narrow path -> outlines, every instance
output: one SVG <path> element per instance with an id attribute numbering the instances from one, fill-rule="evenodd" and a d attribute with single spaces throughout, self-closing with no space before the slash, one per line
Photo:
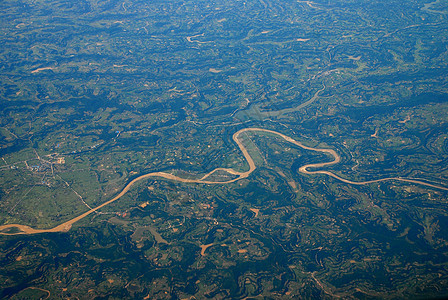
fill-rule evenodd
<path id="1" fill-rule="evenodd" d="M 25 225 L 15 224 L 0 225 L 0 234 L 6 235 L 27 234 L 33 234 L 51 232 L 67 232 L 72 226 L 76 222 L 84 218 L 94 212 L 114 202 L 127 193 L 134 184 L 141 180 L 153 177 L 157 177 L 180 182 L 187 183 L 218 184 L 228 184 L 248 177 L 256 168 L 254 161 L 240 139 L 240 135 L 245 132 L 265 132 L 280 136 L 281 138 L 306 150 L 321 152 L 330 154 L 334 158 L 333 161 L 321 163 L 309 164 L 303 166 L 299 168 L 299 172 L 309 175 L 318 174 L 322 174 L 330 176 L 345 183 L 356 185 L 364 185 L 379 182 L 393 180 L 400 181 L 422 185 L 437 189 L 448 191 L 448 188 L 427 183 L 419 180 L 396 177 L 385 178 L 367 181 L 359 182 L 352 181 L 342 178 L 335 174 L 329 171 L 320 170 L 314 171 L 308 171 L 308 168 L 321 168 L 339 163 L 341 159 L 339 155 L 332 149 L 322 149 L 309 147 L 285 135 L 275 131 L 259 128 L 246 128 L 240 130 L 233 135 L 233 139 L 240 149 L 249 166 L 249 170 L 242 172 L 227 168 L 216 168 L 199 179 L 188 179 L 164 172 L 153 172 L 137 177 L 127 184 L 120 193 L 110 200 L 72 219 L 53 228 L 47 229 L 35 229 Z M 209 176 L 218 170 L 225 171 L 233 175 L 237 175 L 239 177 L 226 181 L 214 181 L 206 180 Z M 15 228 L 21 231 L 16 233 L 9 233 L 1 232 L 11 228 Z"/>
<path id="2" fill-rule="evenodd" d="M 263 103 L 255 104 L 250 108 L 239 111 L 238 110 L 238 114 L 242 114 L 253 117 L 256 119 L 270 118 L 275 117 L 279 117 L 286 114 L 299 111 L 304 108 L 308 106 L 314 102 L 319 98 L 320 93 L 324 91 L 326 88 L 325 84 L 323 84 L 323 87 L 317 91 L 315 93 L 309 100 L 299 105 L 294 107 L 277 110 L 263 110 L 261 107 Z"/>

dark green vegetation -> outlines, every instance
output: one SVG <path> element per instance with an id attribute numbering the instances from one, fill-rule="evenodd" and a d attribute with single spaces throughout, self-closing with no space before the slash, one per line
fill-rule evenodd
<path id="1" fill-rule="evenodd" d="M 136 176 L 155 171 L 204 174 L 218 167 L 248 168 L 231 135 L 243 127 L 260 127 L 282 132 L 310 146 L 336 149 L 344 161 L 330 168 L 336 175 L 356 181 L 390 177 L 418 178 L 440 185 L 448 186 L 448 8 L 445 1 L 395 0 L 332 0 L 300 1 L 279 0 L 217 1 L 130 1 L 6 0 L 0 2 L 0 157 L 0 225 L 14 223 L 40 228 L 54 227 L 110 199 Z M 268 134 L 248 134 L 245 142 L 258 167 L 249 178 L 226 185 L 183 184 L 161 180 L 142 181 L 118 201 L 76 224 L 68 233 L 27 236 L 0 236 L 0 297 L 31 298 L 173 298 L 288 298 L 299 295 L 304 298 L 423 298 L 448 295 L 448 215 L 447 192 L 393 181 L 354 187 L 325 176 L 301 176 L 297 170 L 304 164 L 329 160 L 325 155 L 302 150 Z M 295 109 L 312 98 L 320 90 L 315 100 L 300 109 Z"/>

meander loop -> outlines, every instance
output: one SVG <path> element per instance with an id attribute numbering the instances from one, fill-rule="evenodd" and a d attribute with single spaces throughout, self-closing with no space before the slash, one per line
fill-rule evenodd
<path id="1" fill-rule="evenodd" d="M 144 179 L 155 177 L 164 178 L 170 180 L 186 183 L 221 184 L 228 184 L 248 177 L 256 168 L 254 161 L 248 151 L 239 138 L 242 133 L 249 132 L 264 132 L 273 134 L 279 136 L 285 140 L 303 149 L 320 152 L 327 153 L 333 156 L 333 160 L 329 162 L 309 164 L 303 166 L 299 168 L 299 172 L 309 175 L 318 174 L 322 174 L 330 176 L 345 183 L 355 185 L 363 185 L 385 181 L 394 180 L 423 185 L 433 188 L 448 191 L 448 188 L 427 183 L 419 180 L 396 177 L 385 178 L 367 181 L 357 182 L 348 180 L 340 177 L 332 172 L 323 170 L 309 171 L 308 168 L 321 168 L 339 163 L 341 160 L 340 156 L 332 149 L 323 149 L 308 147 L 293 139 L 285 135 L 275 131 L 259 128 L 246 128 L 238 131 L 233 135 L 233 139 L 240 149 L 249 166 L 249 170 L 244 172 L 237 171 L 233 169 L 225 168 L 216 168 L 199 179 L 192 179 L 182 178 L 172 174 L 163 172 L 153 172 L 138 177 L 129 182 L 118 195 L 104 203 L 72 219 L 53 228 L 47 229 L 35 229 L 25 225 L 15 224 L 9 224 L 0 226 L 0 234 L 7 235 L 28 234 L 32 234 L 54 232 L 65 232 L 69 231 L 73 224 L 86 217 L 92 213 L 116 201 L 126 194 L 135 183 Z M 239 177 L 232 179 L 225 181 L 211 181 L 206 179 L 217 171 L 223 171 Z M 15 228 L 21 232 L 7 233 L 2 231 Z"/>

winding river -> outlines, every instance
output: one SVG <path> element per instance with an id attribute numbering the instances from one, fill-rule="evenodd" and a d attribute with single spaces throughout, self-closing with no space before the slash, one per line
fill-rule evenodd
<path id="1" fill-rule="evenodd" d="M 427 186 L 433 188 L 448 191 L 448 188 L 424 182 L 419 180 L 396 177 L 385 178 L 367 181 L 357 182 L 345 179 L 329 171 L 320 170 L 310 171 L 307 168 L 321 168 L 339 163 L 341 159 L 339 155 L 332 149 L 322 149 L 309 147 L 281 133 L 267 129 L 257 128 L 246 128 L 240 130 L 233 135 L 233 139 L 240 149 L 249 166 L 249 170 L 243 172 L 228 168 L 216 168 L 199 179 L 188 179 L 164 172 L 153 172 L 138 177 L 129 182 L 118 195 L 104 203 L 72 219 L 53 228 L 47 229 L 35 229 L 26 225 L 14 224 L 9 224 L 0 226 L 0 234 L 7 235 L 28 234 L 32 234 L 54 232 L 67 232 L 71 228 L 73 224 L 102 208 L 118 200 L 130 190 L 133 185 L 139 181 L 150 178 L 164 178 L 169 180 L 187 183 L 218 184 L 228 184 L 248 177 L 256 168 L 254 161 L 246 148 L 240 139 L 241 134 L 247 132 L 263 132 L 276 135 L 293 144 L 306 150 L 328 153 L 334 158 L 329 162 L 309 164 L 303 166 L 299 168 L 299 172 L 310 175 L 315 174 L 322 174 L 330 176 L 338 180 L 348 184 L 359 185 L 364 185 L 379 182 L 393 180 L 400 181 Z M 207 179 L 211 175 L 217 171 L 224 171 L 238 177 L 225 181 L 212 181 Z M 12 233 L 3 232 L 9 229 L 16 229 L 20 231 Z"/>

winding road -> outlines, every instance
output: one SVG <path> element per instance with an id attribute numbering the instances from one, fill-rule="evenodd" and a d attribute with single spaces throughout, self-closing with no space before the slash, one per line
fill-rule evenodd
<path id="1" fill-rule="evenodd" d="M 309 171 L 308 168 L 321 168 L 339 163 L 341 160 L 340 156 L 332 149 L 322 149 L 309 147 L 285 135 L 275 131 L 259 128 L 246 128 L 238 131 L 233 135 L 233 139 L 240 149 L 249 166 L 249 170 L 242 172 L 228 168 L 216 168 L 199 179 L 190 179 L 184 178 L 165 172 L 153 172 L 138 177 L 129 182 L 118 195 L 104 203 L 72 219 L 53 228 L 47 229 L 35 229 L 25 225 L 15 224 L 9 224 L 0 226 L 0 234 L 7 235 L 28 234 L 32 234 L 54 232 L 67 232 L 72 226 L 76 222 L 86 217 L 92 213 L 118 200 L 130 190 L 133 185 L 139 181 L 149 178 L 156 177 L 186 183 L 219 184 L 228 184 L 248 177 L 256 168 L 254 161 L 246 148 L 240 139 L 241 134 L 247 132 L 263 132 L 273 134 L 279 136 L 285 140 L 303 149 L 307 150 L 327 153 L 333 156 L 333 160 L 329 162 L 309 164 L 303 166 L 299 168 L 299 172 L 310 175 L 317 174 L 322 174 L 330 176 L 338 180 L 348 184 L 359 185 L 364 185 L 379 182 L 393 180 L 400 181 L 427 186 L 433 188 L 448 191 L 448 188 L 427 183 L 419 180 L 396 177 L 385 178 L 374 180 L 358 182 L 353 181 L 342 178 L 332 172 L 323 170 Z M 223 171 L 239 177 L 225 181 L 212 181 L 206 179 L 211 175 L 217 171 Z M 6 232 L 9 229 L 16 229 L 20 231 L 14 233 Z"/>

